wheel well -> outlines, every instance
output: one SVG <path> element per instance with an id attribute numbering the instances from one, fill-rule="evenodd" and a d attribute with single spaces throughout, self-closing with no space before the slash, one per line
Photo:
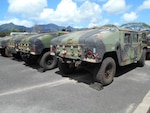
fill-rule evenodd
<path id="1" fill-rule="evenodd" d="M 112 57 L 115 61 L 116 62 L 116 66 L 120 65 L 119 64 L 117 55 L 115 51 L 113 52 L 108 52 L 104 54 L 103 60 L 108 57 Z"/>
<path id="2" fill-rule="evenodd" d="M 147 50 L 147 47 L 142 48 L 146 50 Z"/>
<path id="3" fill-rule="evenodd" d="M 44 50 L 43 48 L 42 55 L 47 52 L 50 51 L 50 48 L 45 48 Z"/>

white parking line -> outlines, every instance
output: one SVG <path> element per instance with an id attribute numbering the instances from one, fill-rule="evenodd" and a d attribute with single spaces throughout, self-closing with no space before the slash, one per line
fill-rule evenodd
<path id="1" fill-rule="evenodd" d="M 150 108 L 150 91 L 149 91 L 144 98 L 142 102 L 141 102 L 133 113 L 147 113 Z"/>
<path id="2" fill-rule="evenodd" d="M 150 65 L 149 61 L 145 61 L 145 64 L 149 66 L 150 66 Z"/>
<path id="3" fill-rule="evenodd" d="M 0 96 L 12 95 L 13 94 L 20 93 L 31 90 L 44 87 L 48 86 L 49 87 L 53 87 L 68 83 L 72 82 L 73 83 L 77 82 L 76 81 L 68 79 L 69 78 L 64 78 L 66 79 L 62 79 L 58 81 L 47 83 L 39 85 L 29 87 L 25 88 L 18 89 L 13 91 L 3 92 L 5 93 L 0 93 Z"/>
<path id="4" fill-rule="evenodd" d="M 132 113 L 135 109 L 135 104 L 133 103 L 134 104 L 130 104 L 126 110 L 125 113 Z"/>

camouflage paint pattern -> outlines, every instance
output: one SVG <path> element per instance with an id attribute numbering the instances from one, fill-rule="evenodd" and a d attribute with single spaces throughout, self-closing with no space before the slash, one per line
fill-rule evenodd
<path id="1" fill-rule="evenodd" d="M 10 39 L 15 38 L 12 36 L 8 36 L 4 37 L 1 41 L 0 39 L 0 52 L 2 56 L 10 57 L 11 55 L 10 51 L 8 49 L 7 45 Z"/>
<path id="2" fill-rule="evenodd" d="M 142 32 L 141 30 L 142 36 L 142 41 L 145 45 L 146 43 L 147 49 L 147 51 L 145 52 L 150 53 L 150 30 L 143 30 Z"/>
<path id="3" fill-rule="evenodd" d="M 37 34 L 30 36 L 21 40 L 19 44 L 18 43 L 18 48 L 20 52 L 31 54 L 29 53 L 32 52 L 32 48 L 33 50 L 36 45 L 37 44 L 41 45 L 41 41 L 40 43 L 37 43 L 39 37 L 46 35 L 44 34 Z M 36 52 L 36 54 L 37 54 L 37 53 Z"/>
<path id="4" fill-rule="evenodd" d="M 0 40 L 0 48 L 3 49 L 7 47 L 7 42 L 8 44 L 9 40 L 13 38 L 12 36 L 7 36 L 3 38 Z"/>
<path id="5" fill-rule="evenodd" d="M 11 38 L 8 43 L 7 45 L 10 52 L 14 54 L 18 53 L 19 51 L 18 45 L 22 39 L 23 41 L 23 39 L 28 37 L 34 34 L 23 34 L 21 35 L 15 35 L 14 38 Z"/>
<path id="6" fill-rule="evenodd" d="M 94 63 L 101 63 L 104 57 L 107 53 L 114 55 L 114 52 L 117 56 L 118 61 L 121 66 L 136 62 L 140 59 L 143 51 L 144 46 L 145 47 L 142 43 L 142 33 L 137 31 L 133 31 L 126 29 L 119 28 L 115 26 L 104 26 L 99 28 L 94 29 L 90 29 L 81 31 L 74 32 L 66 35 L 60 36 L 56 38 L 51 40 L 51 50 L 50 54 L 52 55 L 56 55 L 60 58 L 64 58 L 69 59 L 73 61 L 84 61 Z"/>
<path id="7" fill-rule="evenodd" d="M 47 48 L 48 50 L 50 45 L 50 40 L 56 37 L 66 33 L 67 32 L 60 32 L 62 31 L 58 32 L 46 33 L 37 34 L 30 36 L 26 38 L 22 39 L 18 46 L 19 50 L 24 53 L 35 55 L 40 55 L 43 51 L 43 50 Z"/>
<path id="8" fill-rule="evenodd" d="M 147 43 L 146 41 L 147 47 L 147 52 L 150 52 L 150 34 L 148 34 L 147 37 Z"/>

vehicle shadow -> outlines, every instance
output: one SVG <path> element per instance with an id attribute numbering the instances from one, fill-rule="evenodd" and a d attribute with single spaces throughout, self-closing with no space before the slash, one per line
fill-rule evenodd
<path id="1" fill-rule="evenodd" d="M 63 77 L 67 77 L 72 80 L 74 80 L 78 83 L 82 83 L 86 84 L 93 89 L 98 90 L 99 91 L 103 89 L 103 88 L 102 84 L 101 84 L 97 82 L 95 82 L 95 81 L 92 74 L 90 74 L 92 73 L 88 71 L 81 68 L 78 69 L 72 74 L 67 75 L 60 72 L 61 71 L 54 72 L 57 74 L 61 75 Z"/>
<path id="2" fill-rule="evenodd" d="M 122 76 L 127 73 L 131 71 L 132 70 L 133 70 L 138 67 L 136 63 L 135 64 L 131 64 L 126 66 L 119 67 L 117 68 L 115 77 L 119 77 Z"/>
<path id="3" fill-rule="evenodd" d="M 21 58 L 17 58 L 11 57 L 11 61 L 12 60 L 20 62 L 24 62 L 23 61 Z"/>
<path id="4" fill-rule="evenodd" d="M 27 67 L 29 67 L 33 69 L 37 70 L 37 71 L 42 73 L 46 71 L 37 64 L 26 64 L 24 61 L 23 65 Z"/>
<path id="5" fill-rule="evenodd" d="M 146 60 L 150 60 L 150 53 L 147 53 L 146 56 Z"/>
<path id="6" fill-rule="evenodd" d="M 103 88 L 102 84 L 101 84 L 97 82 L 95 82 L 93 75 L 92 76 L 91 72 L 88 71 L 81 68 L 78 69 L 72 74 L 67 75 L 60 72 L 61 71 L 54 72 L 62 76 L 63 77 L 69 77 L 67 78 L 75 80 L 77 83 L 83 83 L 89 85 L 89 87 L 90 87 L 99 91 L 103 89 Z M 120 77 L 129 72 L 135 69 L 137 66 L 136 64 L 131 64 L 126 66 L 120 67 L 118 67 L 117 70 L 114 80 L 116 77 Z"/>
<path id="7" fill-rule="evenodd" d="M 85 70 L 80 68 L 81 69 L 77 69 L 74 73 L 70 74 L 66 75 L 68 74 L 63 74 L 63 73 L 59 71 L 55 72 L 63 77 L 69 77 L 69 78 L 74 80 L 78 82 L 79 84 L 81 82 L 89 85 L 90 84 L 95 82 L 91 73 Z"/>

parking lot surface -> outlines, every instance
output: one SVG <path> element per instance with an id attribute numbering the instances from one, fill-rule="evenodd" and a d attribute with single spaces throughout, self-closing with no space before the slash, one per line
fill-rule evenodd
<path id="1" fill-rule="evenodd" d="M 25 63 L 21 61 L 15 60 L 12 58 L 7 58 L 0 56 L 0 112 L 3 113 L 133 113 L 137 107 L 143 100 L 143 99 L 150 89 L 150 61 L 146 61 L 146 65 L 143 67 L 137 67 L 134 64 L 127 66 L 119 68 L 112 84 L 109 85 L 100 90 L 97 90 L 96 86 L 93 85 L 93 80 L 91 74 L 81 69 L 78 70 L 73 74 L 66 76 L 61 73 L 58 68 L 44 72 L 44 73 L 39 72 L 36 66 L 31 66 L 25 65 Z"/>

